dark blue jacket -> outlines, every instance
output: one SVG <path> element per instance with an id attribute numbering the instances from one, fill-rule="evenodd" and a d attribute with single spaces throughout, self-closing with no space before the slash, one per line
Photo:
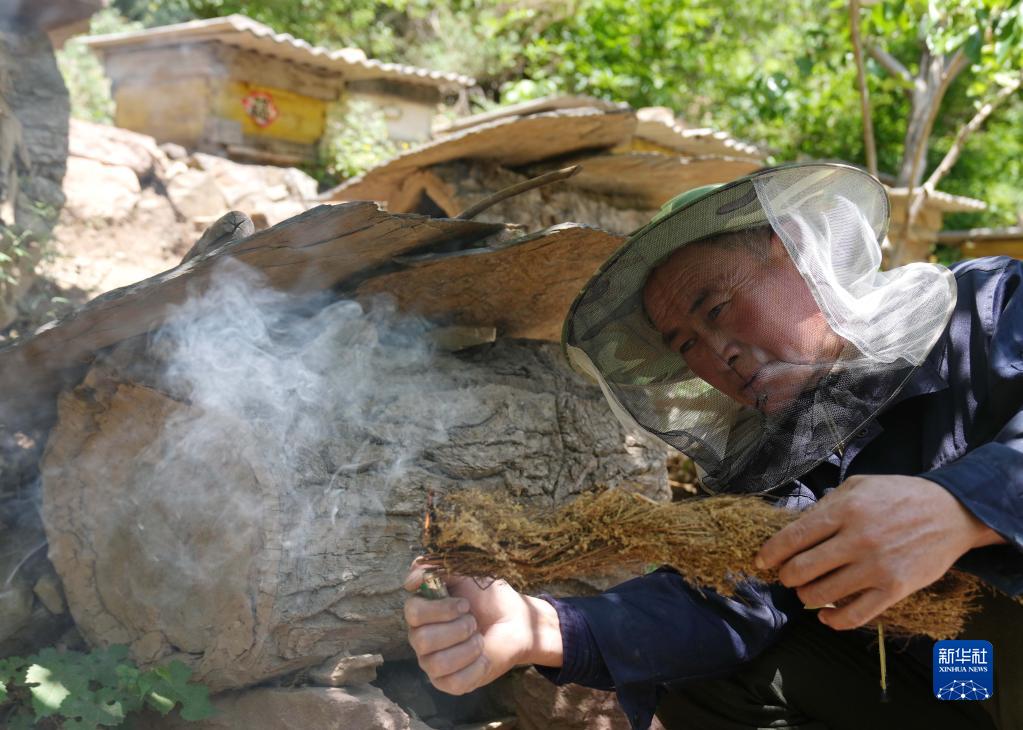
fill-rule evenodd
<path id="1" fill-rule="evenodd" d="M 921 476 L 944 486 L 984 523 L 1006 538 L 1010 544 L 971 550 L 956 564 L 1012 595 L 1023 593 L 1023 289 L 1023 262 L 1001 257 L 964 262 L 953 267 L 958 285 L 958 300 L 945 334 L 891 405 L 838 454 L 809 472 L 794 484 L 786 505 L 798 510 L 808 506 L 854 474 L 896 474 Z M 634 728 L 648 728 L 664 683 L 726 675 L 773 643 L 790 615 L 804 609 L 793 591 L 780 586 L 747 585 L 738 601 L 692 590 L 674 572 L 658 571 L 630 581 L 595 597 L 552 599 L 562 623 L 564 666 L 559 670 L 540 670 L 557 683 L 573 683 L 617 691 L 619 701 Z"/>

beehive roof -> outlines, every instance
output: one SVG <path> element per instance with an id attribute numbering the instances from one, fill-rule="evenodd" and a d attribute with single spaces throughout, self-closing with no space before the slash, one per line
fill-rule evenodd
<path id="1" fill-rule="evenodd" d="M 330 49 L 313 45 L 288 33 L 277 33 L 272 28 L 241 14 L 156 27 L 143 30 L 95 36 L 82 39 L 85 44 L 102 53 L 198 42 L 215 42 L 261 53 L 287 61 L 341 74 L 348 80 L 389 79 L 440 87 L 468 88 L 475 85 L 475 80 L 468 76 L 370 59 L 361 49 L 353 48 Z"/>

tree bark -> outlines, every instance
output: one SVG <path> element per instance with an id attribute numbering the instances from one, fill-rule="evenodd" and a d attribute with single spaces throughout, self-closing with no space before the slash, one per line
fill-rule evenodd
<path id="1" fill-rule="evenodd" d="M 652 496 L 667 497 L 666 448 L 624 430 L 611 414 L 600 391 L 569 370 L 555 344 L 505 340 L 457 356 L 437 354 L 425 365 L 409 357 L 407 342 L 377 342 L 373 324 L 359 320 L 345 338 L 330 324 L 300 351 L 317 372 L 294 373 L 298 386 L 239 374 L 237 384 L 203 395 L 185 390 L 170 372 L 181 372 L 163 337 L 136 338 L 117 346 L 106 360 L 94 366 L 82 385 L 64 393 L 43 464 L 43 512 L 51 553 L 79 630 L 94 644 L 125 643 L 141 663 L 176 657 L 192 667 L 200 680 L 217 690 L 259 683 L 343 652 L 399 658 L 409 654 L 402 617 L 402 580 L 419 546 L 426 494 L 470 487 L 507 491 L 528 502 L 553 505 L 596 485 L 628 485 Z M 269 392 L 281 388 L 307 397 L 290 396 L 283 405 Z"/>

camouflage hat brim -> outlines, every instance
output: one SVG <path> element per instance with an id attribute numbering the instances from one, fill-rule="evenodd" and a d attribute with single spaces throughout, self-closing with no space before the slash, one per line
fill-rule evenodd
<path id="1" fill-rule="evenodd" d="M 688 377 L 689 370 L 681 356 L 666 345 L 661 334 L 651 324 L 642 304 L 642 291 L 653 269 L 682 247 L 724 233 L 745 230 L 769 224 L 769 217 L 758 197 L 757 184 L 774 175 L 799 172 L 798 183 L 790 186 L 793 197 L 805 195 L 807 190 L 820 191 L 829 188 L 858 191 L 878 242 L 886 236 L 889 214 L 888 198 L 882 185 L 865 171 L 847 164 L 816 162 L 795 164 L 766 169 L 726 184 L 699 188 L 672 198 L 647 225 L 635 233 L 605 262 L 578 295 L 569 310 L 562 332 L 562 343 L 566 356 L 576 369 L 593 378 L 592 367 L 579 368 L 580 356 L 584 354 L 605 381 L 624 386 L 671 382 Z"/>

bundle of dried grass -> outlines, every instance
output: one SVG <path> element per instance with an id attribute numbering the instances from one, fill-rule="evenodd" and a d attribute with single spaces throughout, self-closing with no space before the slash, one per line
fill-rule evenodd
<path id="1" fill-rule="evenodd" d="M 581 496 L 556 511 L 528 509 L 504 495 L 471 490 L 450 494 L 437 505 L 428 536 L 428 558 L 453 574 L 505 579 L 520 591 L 559 580 L 608 574 L 625 567 L 639 569 L 650 564 L 670 566 L 696 587 L 710 587 L 724 595 L 733 595 L 739 582 L 748 577 L 768 582 L 778 580 L 775 572 L 758 570 L 753 563 L 756 552 L 769 537 L 797 517 L 799 513 L 777 508 L 754 496 L 722 496 L 662 504 L 617 488 Z M 891 635 L 904 637 L 924 635 L 937 639 L 954 637 L 962 631 L 966 618 L 977 608 L 981 582 L 967 574 L 951 570 L 944 578 L 891 607 L 879 618 Z"/>

